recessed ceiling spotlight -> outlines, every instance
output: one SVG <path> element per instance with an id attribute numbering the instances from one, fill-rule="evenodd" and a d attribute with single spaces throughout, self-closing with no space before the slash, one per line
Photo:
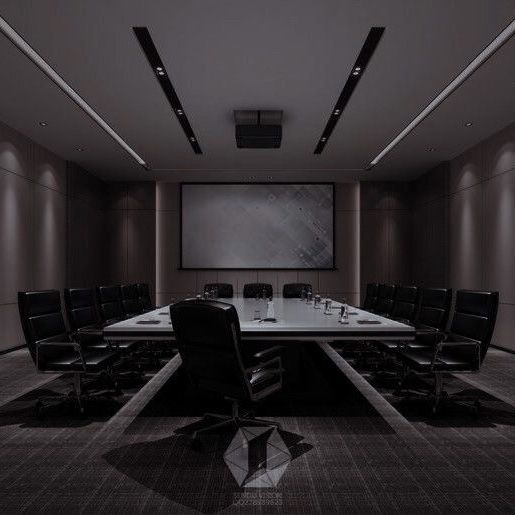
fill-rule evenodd
<path id="1" fill-rule="evenodd" d="M 195 154 L 202 154 L 201 148 L 185 112 L 182 108 L 178 95 L 171 81 L 171 74 L 173 74 L 173 70 L 167 69 L 165 67 L 150 33 L 147 27 L 138 26 L 140 27 L 133 27 L 134 34 L 139 43 L 150 68 L 168 102 L 169 107 L 171 111 L 176 117 L 183 131 Z"/>
<path id="2" fill-rule="evenodd" d="M 429 147 L 425 149 L 427 150 L 425 151 L 430 152 L 434 152 L 436 149 L 433 147 Z"/>
<path id="3" fill-rule="evenodd" d="M 43 127 L 44 127 L 48 126 L 48 122 L 44 121 L 39 121 L 39 125 Z"/>
<path id="4" fill-rule="evenodd" d="M 371 27 L 361 48 L 357 57 L 349 71 L 340 93 L 335 103 L 324 128 L 314 150 L 314 154 L 321 154 L 328 142 L 353 93 L 357 87 L 380 41 L 385 29 L 384 27 Z"/>
<path id="5" fill-rule="evenodd" d="M 79 152 L 83 152 L 85 149 L 81 147 L 78 147 L 75 149 Z"/>
<path id="6" fill-rule="evenodd" d="M 272 176 L 268 176 L 268 180 L 272 180 L 274 178 Z"/>
<path id="7" fill-rule="evenodd" d="M 467 127 L 471 127 L 473 124 L 473 122 L 466 122 L 465 125 Z"/>

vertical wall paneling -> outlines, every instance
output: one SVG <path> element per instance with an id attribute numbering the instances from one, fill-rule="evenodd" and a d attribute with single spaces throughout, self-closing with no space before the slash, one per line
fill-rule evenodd
<path id="1" fill-rule="evenodd" d="M 412 225 L 414 244 L 414 279 L 417 283 L 429 285 L 448 284 L 455 288 L 496 290 L 500 292 L 500 303 L 496 327 L 492 342 L 500 347 L 515 350 L 515 263 L 514 258 L 515 252 L 515 122 L 451 160 L 428 172 L 414 182 L 415 196 Z"/>

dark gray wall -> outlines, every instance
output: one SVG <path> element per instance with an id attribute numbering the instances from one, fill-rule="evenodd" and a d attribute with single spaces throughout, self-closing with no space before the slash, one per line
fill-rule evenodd
<path id="1" fill-rule="evenodd" d="M 263 271 L 259 270 L 239 271 L 179 271 L 179 228 L 180 222 L 179 183 L 157 183 L 156 220 L 156 250 L 157 254 L 156 287 L 158 303 L 167 303 L 172 298 L 191 295 L 201 291 L 206 282 L 228 282 L 233 284 L 236 291 L 241 294 L 244 283 L 260 281 L 272 283 L 275 292 L 281 292 L 284 283 L 301 281 L 311 283 L 316 291 L 330 295 L 335 298 L 346 297 L 351 302 L 358 302 L 359 292 L 359 183 L 342 183 L 335 186 L 336 205 L 335 228 L 336 233 L 335 252 L 337 271 L 297 271 L 285 270 Z"/>
<path id="2" fill-rule="evenodd" d="M 16 295 L 19 290 L 93 285 L 102 283 L 149 282 L 160 303 L 201 291 L 204 282 L 217 281 L 231 282 L 239 293 L 247 281 L 269 281 L 278 292 L 285 282 L 307 281 L 320 293 L 358 303 L 360 290 L 367 282 L 378 281 L 500 290 L 501 301 L 494 343 L 515 350 L 512 334 L 515 329 L 515 230 L 515 123 L 450 162 L 441 165 L 412 183 L 384 182 L 342 183 L 336 185 L 336 271 L 179 271 L 179 185 L 175 183 L 114 183 L 107 185 L 72 163 L 68 163 L 5 125 L 0 124 L 0 308 L 0 326 L 3 330 L 0 350 L 23 344 L 18 318 Z"/>
<path id="3" fill-rule="evenodd" d="M 156 186 L 154 182 L 132 182 L 130 183 L 112 183 L 107 186 L 105 220 L 105 232 L 108 243 L 105 261 L 107 282 L 116 284 L 125 283 L 145 282 L 149 284 L 152 292 L 155 292 L 156 262 Z"/>
<path id="4" fill-rule="evenodd" d="M 85 171 L 53 154 L 12 129 L 0 123 L 0 326 L 2 333 L 0 340 L 0 351 L 24 344 L 18 315 L 17 292 L 22 290 L 56 288 L 61 289 L 68 284 L 76 285 L 95 284 L 104 280 L 104 265 L 102 261 L 105 247 L 102 201 L 102 183 Z"/>
<path id="5" fill-rule="evenodd" d="M 360 239 L 360 258 L 361 262 L 360 273 L 361 290 L 364 295 L 366 284 L 370 282 L 386 282 L 398 284 L 406 284 L 412 282 L 411 262 L 412 247 L 411 236 L 411 187 L 409 183 L 391 182 L 361 182 Z"/>
<path id="6" fill-rule="evenodd" d="M 454 159 L 449 163 L 445 163 L 415 181 L 413 228 L 414 244 L 414 281 L 423 284 L 448 284 L 454 288 L 481 289 L 496 290 L 500 292 L 500 304 L 493 344 L 515 350 L 515 209 L 515 123 L 507 127 Z"/>

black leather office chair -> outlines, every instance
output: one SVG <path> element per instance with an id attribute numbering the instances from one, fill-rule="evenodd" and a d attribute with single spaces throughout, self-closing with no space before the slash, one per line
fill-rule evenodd
<path id="1" fill-rule="evenodd" d="M 378 296 L 376 304 L 372 311 L 382 316 L 386 316 L 390 315 L 393 308 L 396 291 L 396 286 L 389 284 L 380 284 L 378 290 Z"/>
<path id="2" fill-rule="evenodd" d="M 416 316 L 417 316 L 419 307 L 419 288 L 415 286 L 398 286 L 396 289 L 395 299 L 389 317 L 397 321 L 407 324 L 412 325 Z M 398 343 L 390 340 L 378 340 L 373 343 L 379 351 L 384 352 L 382 351 L 390 352 L 390 351 L 398 348 Z"/>
<path id="3" fill-rule="evenodd" d="M 398 355 L 410 372 L 434 375 L 433 403 L 432 407 L 433 413 L 437 411 L 442 395 L 446 395 L 443 389 L 443 374 L 451 372 L 463 373 L 479 371 L 490 344 L 496 320 L 499 298 L 498 292 L 460 290 L 457 292 L 455 309 L 449 333 L 439 333 L 434 345 L 430 348 L 414 349 L 410 348 L 400 351 Z M 479 410 L 479 399 L 474 399 L 476 410 Z"/>
<path id="4" fill-rule="evenodd" d="M 118 352 L 106 349 L 84 349 L 79 342 L 74 340 L 67 331 L 61 309 L 60 293 L 56 290 L 18 292 L 18 304 L 21 323 L 27 345 L 38 372 L 45 373 L 71 373 L 73 377 L 73 393 L 80 411 L 84 413 L 84 402 L 87 398 L 82 389 L 83 376 L 105 374 L 116 391 L 117 386 L 112 377 L 112 368 L 118 358 Z M 40 398 L 36 405 L 37 414 L 42 416 L 44 407 L 43 400 L 73 401 L 73 396 L 67 395 L 60 395 L 51 397 Z"/>
<path id="5" fill-rule="evenodd" d="M 170 315 L 182 363 L 194 384 L 199 388 L 220 394 L 232 402 L 232 416 L 210 415 L 220 421 L 213 425 L 195 432 L 193 436 L 194 441 L 199 434 L 212 429 L 229 425 L 239 425 L 247 423 L 265 425 L 279 425 L 272 422 L 239 416 L 239 402 L 259 402 L 282 388 L 282 363 L 278 347 L 273 347 L 248 358 L 242 353 L 239 319 L 234 306 L 220 301 L 190 299 L 170 305 Z"/>
<path id="6" fill-rule="evenodd" d="M 307 283 L 289 283 L 283 285 L 283 298 L 302 298 L 303 291 L 307 293 L 309 291 L 313 292 L 312 285 Z"/>
<path id="7" fill-rule="evenodd" d="M 412 324 L 418 312 L 419 304 L 419 288 L 415 286 L 397 286 L 394 303 L 389 317 L 400 322 Z"/>
<path id="8" fill-rule="evenodd" d="M 364 310 L 371 311 L 376 307 L 378 297 L 379 285 L 378 283 L 368 283 L 366 289 L 366 293 L 365 298 L 363 304 L 361 308 Z"/>
<path id="9" fill-rule="evenodd" d="M 152 302 L 151 298 L 149 285 L 145 283 L 138 283 L 137 286 L 139 297 L 139 299 L 144 311 L 150 311 L 155 309 L 154 303 Z"/>
<path id="10" fill-rule="evenodd" d="M 103 348 L 105 349 L 113 347 L 125 354 L 135 351 L 139 345 L 137 341 L 118 341 L 112 345 L 103 340 L 103 328 L 111 322 L 102 322 L 97 309 L 95 299 L 94 290 L 89 288 L 66 288 L 64 291 L 64 297 L 68 321 L 74 337 L 89 348 Z"/>
<path id="11" fill-rule="evenodd" d="M 130 284 L 128 285 L 123 285 L 120 287 L 121 299 L 122 306 L 124 314 L 128 319 L 142 313 L 144 312 L 143 304 L 141 303 L 137 284 Z"/>
<path id="12" fill-rule="evenodd" d="M 121 291 L 120 285 L 114 285 L 110 286 L 100 286 L 96 288 L 97 302 L 100 316 L 103 322 L 112 323 L 123 320 L 126 318 L 122 304 Z"/>
<path id="13" fill-rule="evenodd" d="M 273 288 L 271 284 L 263 283 L 250 283 L 244 285 L 243 294 L 243 298 L 253 298 L 266 296 L 265 297 L 270 299 L 273 295 Z"/>
<path id="14" fill-rule="evenodd" d="M 420 348 L 433 347 L 437 333 L 445 331 L 449 317 L 452 300 L 452 289 L 440 288 L 424 288 L 420 290 L 420 297 L 419 306 L 416 311 L 415 318 L 410 324 L 413 325 L 416 331 L 415 341 L 406 343 L 402 343 L 390 340 L 377 342 L 383 352 L 396 352 L 400 347 Z"/>
<path id="15" fill-rule="evenodd" d="M 215 293 L 215 298 L 233 298 L 233 288 L 232 284 L 226 283 L 208 283 L 204 285 L 204 293 L 210 294 L 213 290 Z"/>

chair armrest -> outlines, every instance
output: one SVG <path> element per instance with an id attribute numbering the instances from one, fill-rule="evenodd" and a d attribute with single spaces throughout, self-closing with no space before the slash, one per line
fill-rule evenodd
<path id="1" fill-rule="evenodd" d="M 445 340 L 439 343 L 441 348 L 448 347 L 480 347 L 480 342 L 474 341 L 473 340 L 467 341 L 466 340 L 462 341 L 449 341 Z"/>
<path id="2" fill-rule="evenodd" d="M 416 333 L 425 334 L 438 334 L 445 335 L 446 333 L 436 328 L 424 325 L 422 325 L 416 326 L 415 324 Z"/>
<path id="3" fill-rule="evenodd" d="M 285 348 L 282 346 L 275 346 L 268 348 L 258 352 L 254 354 L 253 355 L 252 357 L 256 359 L 260 359 L 264 357 L 266 357 L 270 355 L 278 354 Z"/>
<path id="4" fill-rule="evenodd" d="M 251 367 L 245 369 L 245 373 L 253 373 L 262 369 L 271 367 L 273 365 L 278 368 L 270 371 L 277 371 L 282 374 L 283 369 L 282 366 L 282 361 L 280 356 L 277 356 L 267 361 L 261 362 Z"/>
<path id="5" fill-rule="evenodd" d="M 64 341 L 63 342 L 57 341 L 51 341 L 47 342 L 40 342 L 36 345 L 38 350 L 42 348 L 55 346 L 58 347 L 70 347 L 74 349 L 75 350 L 81 350 L 80 344 L 78 342 L 72 341 L 68 342 Z"/>
<path id="6" fill-rule="evenodd" d="M 410 320 L 403 318 L 395 318 L 394 320 L 397 322 L 402 323 L 409 326 L 413 326 L 412 320 L 411 322 Z"/>
<path id="7" fill-rule="evenodd" d="M 480 359 L 480 354 L 481 346 L 479 342 L 472 340 L 461 340 L 455 341 L 443 339 L 435 345 L 431 367 L 431 371 L 433 369 L 440 356 L 440 355 L 445 348 L 452 348 L 469 349 L 476 352 L 478 356 L 475 356 L 479 367 Z M 446 338 L 450 335 L 446 335 L 445 338 Z"/>

